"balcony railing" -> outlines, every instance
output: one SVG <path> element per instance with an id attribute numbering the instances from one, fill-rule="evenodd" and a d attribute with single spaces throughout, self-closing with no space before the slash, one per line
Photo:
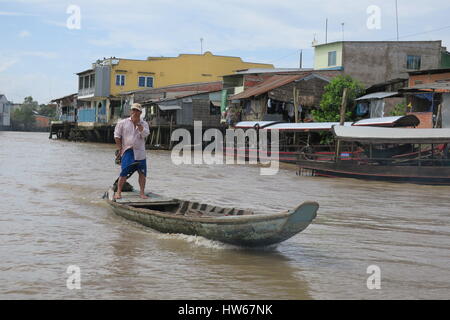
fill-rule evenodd
<path id="1" fill-rule="evenodd" d="M 95 88 L 93 87 L 91 88 L 87 88 L 79 89 L 78 93 L 78 97 L 81 98 L 84 96 L 94 95 L 95 91 Z"/>

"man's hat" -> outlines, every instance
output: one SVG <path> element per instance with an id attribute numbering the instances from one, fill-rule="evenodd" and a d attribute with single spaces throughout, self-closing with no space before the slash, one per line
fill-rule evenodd
<path id="1" fill-rule="evenodd" d="M 137 103 L 133 103 L 131 107 L 131 109 L 134 109 L 139 111 L 142 112 L 142 108 L 141 104 Z"/>

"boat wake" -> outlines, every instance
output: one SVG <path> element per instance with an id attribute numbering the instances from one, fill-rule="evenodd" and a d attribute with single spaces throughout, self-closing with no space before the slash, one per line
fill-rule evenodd
<path id="1" fill-rule="evenodd" d="M 272 251 L 276 249 L 278 245 L 277 244 L 263 247 L 249 247 L 237 246 L 220 242 L 221 241 L 216 241 L 205 238 L 201 236 L 178 234 L 171 233 L 171 234 L 162 233 L 158 234 L 158 238 L 165 240 L 180 240 L 186 242 L 195 246 L 213 249 L 224 250 L 249 250 L 268 251 Z"/>
<path id="2" fill-rule="evenodd" d="M 242 249 L 241 247 L 223 243 L 219 241 L 210 240 L 205 238 L 201 236 L 190 235 L 170 233 L 168 234 L 159 234 L 158 238 L 166 240 L 168 239 L 175 240 L 181 240 L 193 245 L 201 247 L 216 249 L 233 249 L 235 250 Z"/>

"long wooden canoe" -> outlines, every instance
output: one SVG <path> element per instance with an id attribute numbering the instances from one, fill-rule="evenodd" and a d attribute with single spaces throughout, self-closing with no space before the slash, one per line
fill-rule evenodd
<path id="1" fill-rule="evenodd" d="M 196 202 L 168 198 L 152 193 L 147 194 L 149 199 L 140 199 L 138 192 L 122 192 L 122 199 L 113 200 L 114 191 L 110 189 L 105 195 L 106 202 L 110 205 L 116 214 L 125 218 L 142 224 L 158 231 L 166 233 L 178 233 L 201 236 L 208 239 L 230 244 L 249 247 L 266 246 L 279 243 L 291 237 L 304 230 L 315 219 L 319 206 L 317 202 L 304 202 L 293 210 L 271 214 L 256 213 L 250 210 L 231 208 L 224 208 Z"/>

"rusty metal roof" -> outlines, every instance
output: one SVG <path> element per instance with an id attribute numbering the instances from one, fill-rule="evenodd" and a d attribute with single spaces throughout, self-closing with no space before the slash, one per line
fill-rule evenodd
<path id="1" fill-rule="evenodd" d="M 235 100 L 244 99 L 260 95 L 269 91 L 273 89 L 277 88 L 294 81 L 305 77 L 305 75 L 274 75 L 255 87 L 248 88 L 248 89 L 238 94 L 229 97 L 229 100 Z"/>
<path id="2" fill-rule="evenodd" d="M 412 87 L 404 88 L 398 90 L 401 92 L 406 92 L 404 93 L 411 92 L 442 92 L 440 93 L 446 92 L 450 92 L 450 82 L 446 81 L 448 82 L 437 82 L 422 84 L 416 85 Z"/>

